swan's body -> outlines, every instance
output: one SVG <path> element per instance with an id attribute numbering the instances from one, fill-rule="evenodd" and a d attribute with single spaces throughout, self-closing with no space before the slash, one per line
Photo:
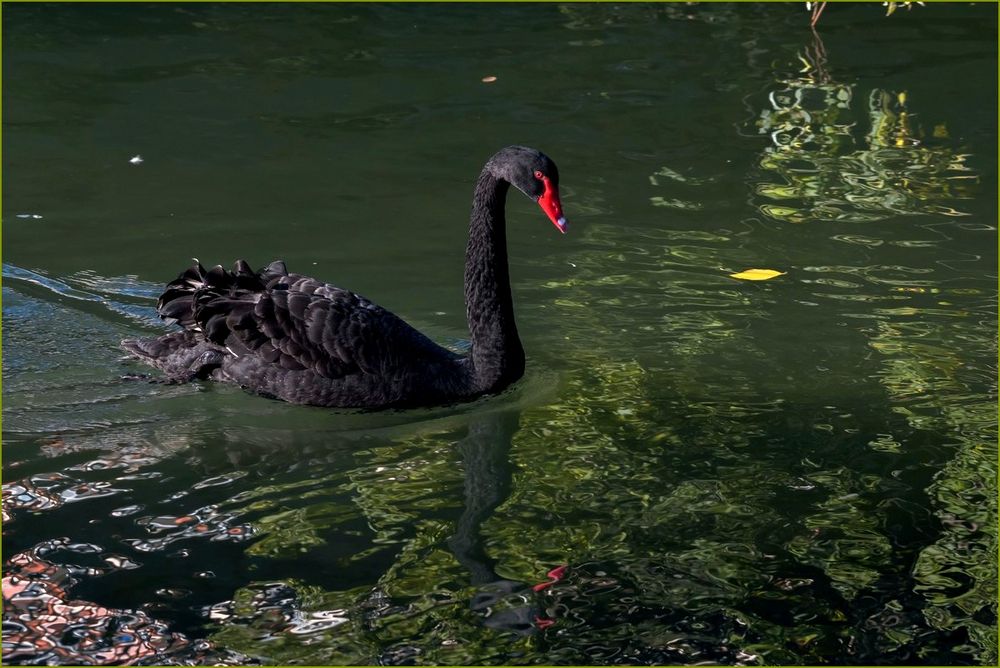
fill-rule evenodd
<path id="1" fill-rule="evenodd" d="M 255 273 L 241 260 L 230 273 L 219 266 L 207 271 L 198 263 L 168 285 L 156 308 L 163 319 L 181 324 L 182 330 L 157 338 L 124 340 L 123 349 L 164 372 L 171 381 L 184 381 L 202 378 L 238 384 L 249 391 L 295 403 L 324 406 L 376 408 L 439 404 L 464 400 L 503 389 L 524 374 L 524 355 L 515 324 L 508 272 L 504 204 L 510 183 L 537 201 L 561 232 L 566 226 L 558 196 L 558 171 L 550 159 L 534 149 L 516 146 L 501 150 L 488 161 L 476 184 L 466 257 L 465 294 L 472 346 L 468 356 L 460 356 L 434 343 L 400 318 L 354 293 L 288 271 L 280 260 Z"/>

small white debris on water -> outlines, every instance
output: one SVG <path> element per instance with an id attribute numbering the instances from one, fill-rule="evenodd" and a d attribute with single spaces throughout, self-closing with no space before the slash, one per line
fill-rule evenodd
<path id="1" fill-rule="evenodd" d="M 144 162 L 143 158 L 139 155 L 136 155 L 130 159 L 129 162 L 134 165 L 138 165 Z"/>
<path id="2" fill-rule="evenodd" d="M 27 218 L 34 219 L 42 219 L 44 216 L 37 214 L 25 213 L 22 214 L 16 214 L 16 218 L 29 219 Z"/>
<path id="3" fill-rule="evenodd" d="M 446 312 L 442 311 L 436 311 L 435 310 L 434 315 L 439 316 L 447 315 L 446 314 Z"/>

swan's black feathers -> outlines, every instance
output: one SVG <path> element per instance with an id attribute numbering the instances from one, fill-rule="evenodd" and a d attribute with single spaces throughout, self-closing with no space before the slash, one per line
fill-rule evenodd
<path id="1" fill-rule="evenodd" d="M 209 343 L 198 339 L 190 330 L 183 330 L 156 338 L 127 339 L 121 342 L 123 348 L 138 358 L 164 372 L 169 380 L 177 382 L 186 382 L 197 378 L 204 379 L 223 364 L 225 353 Z"/>
<path id="2" fill-rule="evenodd" d="M 231 272 L 217 266 L 207 271 L 199 262 L 189 268 L 168 285 L 158 303 L 158 311 L 163 318 L 178 324 L 207 341 L 226 348 L 234 356 L 254 355 L 267 363 L 288 370 L 310 370 L 326 379 L 339 379 L 351 374 L 389 374 L 406 363 L 408 357 L 424 355 L 438 347 L 398 317 L 354 293 L 298 274 L 288 274 L 283 262 L 275 262 L 258 272 L 253 272 L 245 261 L 239 260 Z"/>

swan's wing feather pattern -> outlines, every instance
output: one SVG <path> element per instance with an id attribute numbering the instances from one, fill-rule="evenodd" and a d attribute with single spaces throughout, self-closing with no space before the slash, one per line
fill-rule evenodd
<path id="1" fill-rule="evenodd" d="M 235 356 L 253 354 L 270 364 L 289 370 L 309 369 L 326 378 L 334 379 L 357 373 L 384 374 L 437 346 L 395 315 L 352 292 L 297 274 L 288 274 L 283 263 L 276 262 L 255 273 L 241 260 L 230 273 L 217 266 L 207 271 L 198 264 L 187 270 L 168 286 L 158 305 L 160 315 L 198 333 L 211 342 L 226 346 Z"/>

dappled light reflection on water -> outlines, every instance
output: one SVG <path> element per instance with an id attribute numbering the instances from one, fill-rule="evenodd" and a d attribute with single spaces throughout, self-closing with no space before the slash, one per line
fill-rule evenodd
<path id="1" fill-rule="evenodd" d="M 814 43 L 798 58 L 805 66 L 797 76 L 776 82 L 782 85 L 767 92 L 767 105 L 754 122 L 758 133 L 768 136 L 772 144 L 763 152 L 759 165 L 765 175 L 779 177 L 779 181 L 761 181 L 754 186 L 755 193 L 770 203 L 759 204 L 760 211 L 774 220 L 796 223 L 813 221 L 874 222 L 895 215 L 938 214 L 948 216 L 972 215 L 956 208 L 958 201 L 972 198 L 980 176 L 966 164 L 971 154 L 955 149 L 946 124 L 925 127 L 919 113 L 911 112 L 906 91 L 893 92 L 877 88 L 865 92 L 855 84 L 838 84 L 827 69 L 825 48 L 819 35 L 813 32 Z"/>
<path id="2" fill-rule="evenodd" d="M 606 665 L 990 664 L 996 660 L 996 230 L 994 81 L 995 7 L 937 4 L 885 19 L 877 6 L 831 5 L 814 37 L 801 7 L 664 4 L 467 5 L 445 15 L 397 6 L 320 4 L 289 8 L 157 5 L 126 12 L 4 6 L 5 194 L 3 365 L 4 663 Z M 381 413 L 320 410 L 265 400 L 231 386 L 153 383 L 116 348 L 121 338 L 167 331 L 152 310 L 158 291 L 195 253 L 209 261 L 288 259 L 289 265 L 364 293 L 458 350 L 465 335 L 460 282 L 469 188 L 481 155 L 513 141 L 539 144 L 558 161 L 569 234 L 555 233 L 530 202 L 511 194 L 507 219 L 517 323 L 528 357 L 526 377 L 502 395 L 458 406 Z M 731 276 L 751 268 L 774 270 L 770 280 L 744 281 Z"/>
<path id="3" fill-rule="evenodd" d="M 105 553 L 101 547 L 93 544 L 76 544 L 62 538 L 46 541 L 25 552 L 10 557 L 5 564 L 3 583 L 4 627 L 4 658 L 7 662 L 36 664 L 105 665 L 135 664 L 186 665 L 198 664 L 239 665 L 254 663 L 251 658 L 228 652 L 215 650 L 211 643 L 190 640 L 169 630 L 169 624 L 151 617 L 143 611 L 120 610 L 72 598 L 70 589 L 82 578 L 101 577 L 116 570 L 140 568 L 139 564 L 117 555 Z M 88 567 L 51 561 L 54 555 L 67 555 L 75 561 L 98 561 L 102 565 Z"/>

